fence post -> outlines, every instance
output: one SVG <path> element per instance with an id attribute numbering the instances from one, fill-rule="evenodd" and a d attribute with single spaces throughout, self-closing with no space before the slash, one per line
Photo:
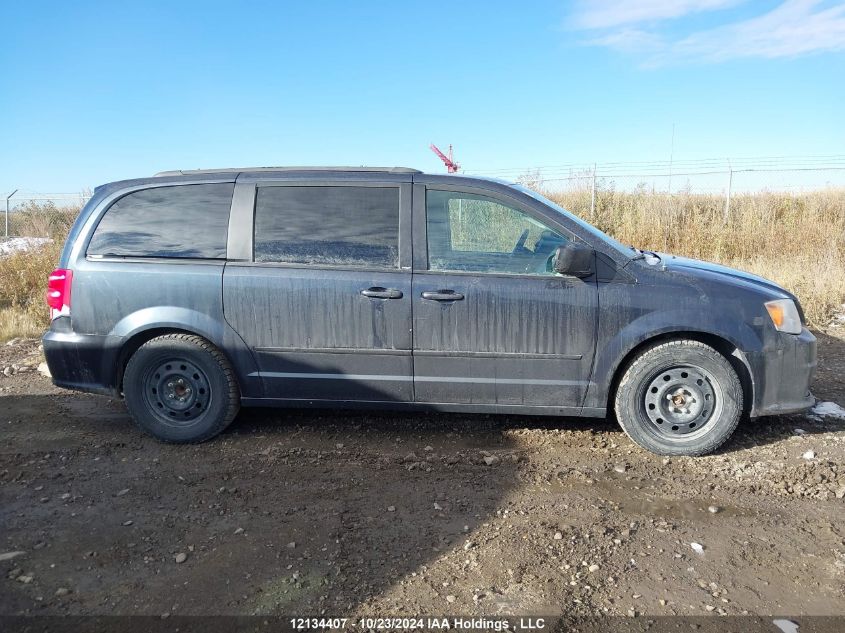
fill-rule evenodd
<path id="1" fill-rule="evenodd" d="M 594 163 L 592 174 L 591 195 L 591 217 L 594 218 L 595 216 L 595 210 L 596 188 L 596 164 Z"/>
<path id="2" fill-rule="evenodd" d="M 732 185 L 732 178 L 733 172 L 732 167 L 729 167 L 729 179 L 725 206 L 724 217 L 724 224 L 727 225 L 729 221 L 730 213 L 730 208 Z"/>
<path id="3" fill-rule="evenodd" d="M 18 190 L 16 189 L 6 197 L 5 212 L 5 237 L 8 238 L 9 236 L 9 201 L 15 194 Z"/>

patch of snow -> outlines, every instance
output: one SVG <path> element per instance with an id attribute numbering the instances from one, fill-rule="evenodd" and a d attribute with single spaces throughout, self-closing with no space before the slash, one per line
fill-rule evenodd
<path id="1" fill-rule="evenodd" d="M 845 408 L 834 402 L 818 402 L 810 411 L 811 415 L 819 417 L 831 417 L 845 420 Z"/>
<path id="2" fill-rule="evenodd" d="M 831 325 L 835 327 L 845 325 L 845 303 L 843 303 L 838 310 L 833 316 L 831 321 Z"/>
<path id="3" fill-rule="evenodd" d="M 51 239 L 38 237 L 15 237 L 0 241 L 0 257 L 8 256 L 14 253 L 28 251 L 53 241 Z"/>
<path id="4" fill-rule="evenodd" d="M 785 619 L 774 619 L 772 622 L 778 629 L 784 633 L 798 633 L 800 629 L 798 624 L 793 621 Z"/>

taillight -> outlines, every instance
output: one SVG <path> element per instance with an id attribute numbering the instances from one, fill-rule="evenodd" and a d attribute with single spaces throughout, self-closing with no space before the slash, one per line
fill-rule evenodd
<path id="1" fill-rule="evenodd" d="M 46 301 L 51 310 L 51 318 L 59 315 L 55 313 L 64 314 L 68 314 L 70 309 L 71 295 L 72 271 L 67 269 L 56 269 L 49 275 L 48 288 L 46 296 Z"/>

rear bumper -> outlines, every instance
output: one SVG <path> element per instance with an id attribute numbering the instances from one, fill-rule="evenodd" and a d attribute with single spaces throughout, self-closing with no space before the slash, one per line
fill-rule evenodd
<path id="1" fill-rule="evenodd" d="M 778 333 L 776 341 L 759 353 L 747 354 L 754 382 L 754 404 L 751 411 L 751 417 L 791 413 L 807 410 L 814 405 L 815 399 L 810 390 L 810 385 L 815 373 L 817 362 L 817 339 L 804 327 L 800 335 Z"/>
<path id="2" fill-rule="evenodd" d="M 69 317 L 59 317 L 52 322 L 50 328 L 42 339 L 45 357 L 55 386 L 80 391 L 114 396 L 119 395 L 116 366 L 117 356 L 119 348 L 114 337 L 95 335 L 79 334 L 72 331 Z"/>

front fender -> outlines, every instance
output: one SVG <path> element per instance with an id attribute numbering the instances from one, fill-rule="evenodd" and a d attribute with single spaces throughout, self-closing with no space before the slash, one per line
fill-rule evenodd
<path id="1" fill-rule="evenodd" d="M 635 319 L 620 329 L 613 332 L 606 324 L 599 323 L 599 340 L 591 379 L 585 401 L 585 408 L 606 408 L 611 385 L 616 373 L 629 353 L 647 341 L 676 333 L 680 335 L 690 333 L 714 336 L 726 341 L 738 350 L 737 356 L 746 367 L 750 369 L 745 353 L 763 351 L 764 343 L 759 333 L 749 325 L 735 318 L 729 318 L 713 311 L 707 312 L 690 308 L 681 308 L 650 312 Z"/>

